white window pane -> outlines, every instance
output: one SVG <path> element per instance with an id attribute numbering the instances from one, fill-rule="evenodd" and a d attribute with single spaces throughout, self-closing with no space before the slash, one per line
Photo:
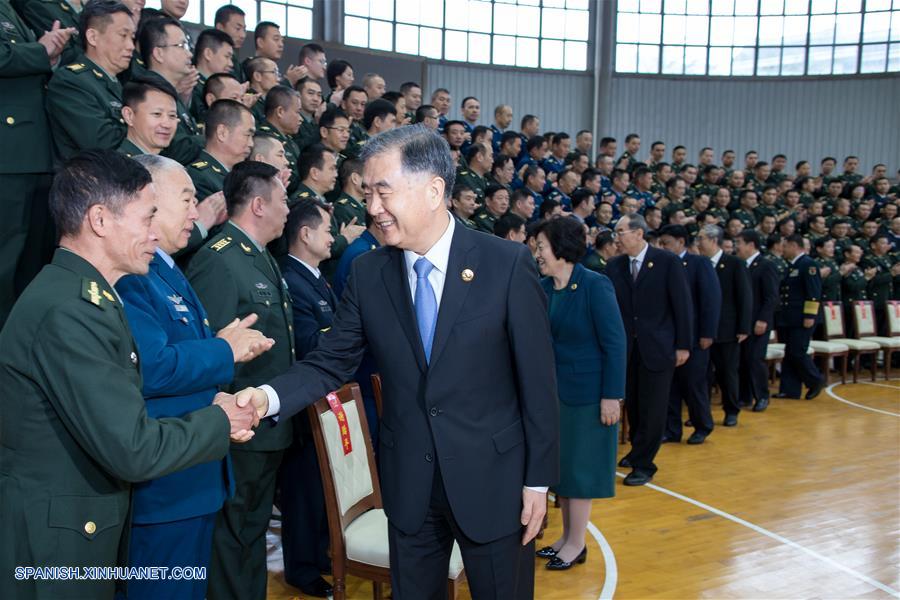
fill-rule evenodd
<path id="1" fill-rule="evenodd" d="M 542 40 L 541 45 L 541 67 L 547 69 L 562 69 L 564 65 L 564 45 L 562 41 L 552 40 Z M 636 72 L 637 60 L 636 56 L 637 47 L 630 45 L 624 46 L 620 44 L 617 47 L 617 70 L 624 72 Z M 630 49 L 623 53 L 622 47 Z M 630 59 L 622 54 L 630 54 Z M 622 70 L 618 67 L 622 65 Z"/>
<path id="2" fill-rule="evenodd" d="M 490 33 L 492 24 L 491 3 L 484 1 L 471 1 L 469 7 L 469 30 Z"/>
<path id="3" fill-rule="evenodd" d="M 685 50 L 685 74 L 690 75 L 705 75 L 707 67 L 707 47 L 687 47 Z"/>
<path id="4" fill-rule="evenodd" d="M 419 28 L 412 25 L 398 24 L 396 27 L 396 52 L 410 54 L 418 54 L 419 48 Z"/>
<path id="5" fill-rule="evenodd" d="M 686 0 L 665 0 L 665 14 L 684 14 L 686 10 Z"/>
<path id="6" fill-rule="evenodd" d="M 270 21 L 278 24 L 283 35 L 285 33 L 286 17 L 286 8 L 284 5 L 280 5 L 267 2 L 262 2 L 260 5 L 260 21 Z"/>
<path id="7" fill-rule="evenodd" d="M 145 3 L 145 8 L 150 8 L 158 10 L 162 9 L 161 8 L 161 4 L 160 0 L 147 0 L 146 5 Z"/>
<path id="8" fill-rule="evenodd" d="M 841 13 L 854 12 L 859 12 L 861 9 L 862 0 L 838 0 L 837 5 L 837 12 Z"/>
<path id="9" fill-rule="evenodd" d="M 782 37 L 783 17 L 778 16 L 772 17 L 761 17 L 759 27 L 759 45 L 766 46 L 780 45 L 782 42 Z"/>
<path id="10" fill-rule="evenodd" d="M 312 9 L 314 5 L 314 0 L 287 0 L 287 3 L 298 6 Z"/>
<path id="11" fill-rule="evenodd" d="M 711 47 L 709 55 L 709 75 L 714 76 L 727 76 L 731 74 L 732 48 Z"/>
<path id="12" fill-rule="evenodd" d="M 783 14 L 784 6 L 784 0 L 765 0 L 760 3 L 760 14 L 765 15 L 779 15 Z"/>
<path id="13" fill-rule="evenodd" d="M 888 57 L 888 71 L 894 72 L 895 71 L 900 71 L 900 44 L 895 43 L 890 45 Z"/>
<path id="14" fill-rule="evenodd" d="M 369 0 L 345 0 L 344 9 L 346 14 L 361 16 L 369 16 Z"/>
<path id="15" fill-rule="evenodd" d="M 396 0 L 396 20 L 403 23 L 418 24 L 420 21 L 420 3 L 416 0 Z"/>
<path id="16" fill-rule="evenodd" d="M 442 31 L 439 29 L 421 27 L 420 29 L 419 52 L 422 56 L 439 59 L 441 58 L 442 38 Z"/>
<path id="17" fill-rule="evenodd" d="M 619 0 L 617 7 L 618 7 L 618 12 L 638 12 L 639 8 L 639 0 Z"/>
<path id="18" fill-rule="evenodd" d="M 863 46 L 861 65 L 861 73 L 873 73 L 884 72 L 886 64 L 887 54 L 887 44 L 876 44 L 872 45 L 867 45 Z"/>
<path id="19" fill-rule="evenodd" d="M 890 41 L 900 41 L 900 11 L 893 11 L 892 15 L 891 28 Z"/>
<path id="20" fill-rule="evenodd" d="M 637 66 L 637 46 L 629 44 L 617 44 L 616 49 L 616 71 L 623 73 L 635 73 Z M 546 61 L 546 51 L 542 55 L 542 59 Z M 544 44 L 548 43 L 545 40 Z"/>
<path id="21" fill-rule="evenodd" d="M 837 15 L 835 43 L 858 43 L 859 39 L 861 20 L 861 14 L 855 14 Z"/>
<path id="22" fill-rule="evenodd" d="M 809 4 L 809 0 L 786 0 L 785 7 L 785 14 L 790 15 L 803 15 L 808 14 Z"/>
<path id="23" fill-rule="evenodd" d="M 639 37 L 639 41 L 643 43 L 659 43 L 661 38 L 661 16 L 656 14 L 640 14 Z"/>
<path id="24" fill-rule="evenodd" d="M 683 74 L 684 70 L 684 46 L 664 46 L 662 58 L 662 74 Z"/>
<path id="25" fill-rule="evenodd" d="M 445 26 L 449 29 L 466 30 L 468 26 L 468 18 L 469 14 L 468 5 L 468 0 L 453 0 L 445 4 Z"/>
<path id="26" fill-rule="evenodd" d="M 493 38 L 493 63 L 504 65 L 515 65 L 515 61 L 516 47 L 515 38 L 510 36 L 503 36 L 495 35 Z"/>
<path id="27" fill-rule="evenodd" d="M 200 23 L 200 8 L 201 10 L 200 2 L 194 1 L 196 2 L 190 2 L 184 15 L 182 18 L 185 21 L 193 23 Z"/>
<path id="28" fill-rule="evenodd" d="M 548 7 L 557 7 L 561 8 L 565 6 L 565 0 L 543 0 L 543 6 Z"/>
<path id="29" fill-rule="evenodd" d="M 736 17 L 734 27 L 735 32 L 734 39 L 735 45 L 748 46 L 756 45 L 757 23 L 757 17 L 753 17 Z"/>
<path id="30" fill-rule="evenodd" d="M 821 16 L 813 16 L 810 20 L 810 44 L 833 44 L 834 34 L 835 15 L 823 15 Z"/>
<path id="31" fill-rule="evenodd" d="M 368 47 L 368 23 L 367 19 L 349 16 L 345 16 L 344 23 L 344 43 L 351 46 Z"/>
<path id="32" fill-rule="evenodd" d="M 781 48 L 761 48 L 758 55 L 757 70 L 757 74 L 761 76 L 776 76 L 780 74 L 781 52 Z"/>
<path id="33" fill-rule="evenodd" d="M 467 34 L 459 31 L 447 31 L 445 39 L 445 52 L 444 56 L 446 60 L 463 61 L 467 60 Z"/>
<path id="34" fill-rule="evenodd" d="M 534 38 L 530 38 L 518 37 L 516 47 L 516 65 L 520 67 L 531 67 L 535 68 L 539 66 L 539 41 Z"/>
<path id="35" fill-rule="evenodd" d="M 369 47 L 373 49 L 389 51 L 393 50 L 393 28 L 391 23 L 382 21 L 370 20 L 369 42 Z"/>
<path id="36" fill-rule="evenodd" d="M 709 18 L 705 16 L 688 16 L 686 20 L 686 29 L 685 42 L 690 45 L 706 45 L 708 41 L 708 36 Z"/>
<path id="37" fill-rule="evenodd" d="M 782 55 L 782 62 L 781 75 L 803 75 L 806 59 L 806 48 L 784 48 Z"/>
<path id="38" fill-rule="evenodd" d="M 513 35 L 516 33 L 516 6 L 500 4 L 494 4 L 494 33 Z"/>
<path id="39" fill-rule="evenodd" d="M 889 32 L 890 16 L 890 12 L 882 12 L 878 13 L 867 13 L 865 17 L 863 36 L 863 42 L 869 43 L 872 42 L 883 42 L 887 41 Z"/>
<path id="40" fill-rule="evenodd" d="M 808 16 L 786 16 L 784 22 L 784 43 L 787 45 L 806 45 L 808 27 Z"/>
<path id="41" fill-rule="evenodd" d="M 393 20 L 394 16 L 394 3 L 389 1 L 379 0 L 370 0 L 370 17 L 386 20 Z"/>
<path id="42" fill-rule="evenodd" d="M 588 40 L 589 27 L 590 23 L 589 14 L 587 11 L 566 10 L 566 39 L 573 40 L 580 40 L 584 41 Z"/>
<path id="43" fill-rule="evenodd" d="M 686 17 L 679 15 L 667 15 L 664 17 L 663 32 L 663 43 L 668 44 L 684 44 L 685 39 L 685 21 Z"/>
<path id="44" fill-rule="evenodd" d="M 288 23 L 287 34 L 293 38 L 308 39 L 312 39 L 312 10 L 298 7 L 288 6 Z"/>
<path id="45" fill-rule="evenodd" d="M 751 15 L 756 16 L 758 7 L 757 0 L 736 0 L 735 5 L 735 14 L 747 16 Z"/>
<path id="46" fill-rule="evenodd" d="M 618 42 L 637 42 L 639 31 L 639 15 L 628 13 L 620 13 L 617 18 L 616 34 Z"/>
<path id="47" fill-rule="evenodd" d="M 578 41 L 567 41 L 565 44 L 565 68 L 569 70 L 574 70 L 583 71 L 587 69 L 587 43 Z"/>
<path id="48" fill-rule="evenodd" d="M 712 8 L 711 15 L 730 16 L 734 15 L 734 0 L 712 0 Z"/>
<path id="49" fill-rule="evenodd" d="M 732 60 L 732 75 L 739 76 L 750 76 L 754 74 L 755 48 L 734 48 Z"/>
<path id="50" fill-rule="evenodd" d="M 565 37 L 565 10 L 560 9 L 544 8 L 542 12 L 541 25 L 541 35 L 544 37 L 561 39 Z M 639 31 L 643 24 L 644 15 L 635 15 L 635 21 L 638 23 L 637 28 Z"/>
<path id="51" fill-rule="evenodd" d="M 517 9 L 517 15 L 516 19 L 518 35 L 523 36 L 538 37 L 540 33 L 540 9 L 537 7 L 519 6 Z"/>
<path id="52" fill-rule="evenodd" d="M 850 46 L 836 46 L 834 50 L 834 61 L 833 74 L 852 74 L 857 72 L 858 45 Z"/>
<path id="53" fill-rule="evenodd" d="M 589 8 L 589 0 L 566 0 L 566 7 L 571 9 L 588 10 Z"/>
<path id="54" fill-rule="evenodd" d="M 517 0 L 518 5 L 540 6 L 540 0 Z M 635 0 L 631 0 L 635 2 L 637 1 Z"/>
<path id="55" fill-rule="evenodd" d="M 832 46 L 825 46 L 821 47 L 810 47 L 809 52 L 807 74 L 814 75 L 830 74 L 832 66 Z"/>
<path id="56" fill-rule="evenodd" d="M 707 0 L 687 0 L 687 4 L 686 8 L 687 14 L 700 15 L 707 15 L 709 11 L 709 5 Z"/>
<path id="57" fill-rule="evenodd" d="M 638 49 L 638 73 L 654 74 L 659 72 L 659 67 L 660 47 L 655 45 L 647 45 L 641 44 Z"/>
<path id="58" fill-rule="evenodd" d="M 710 21 L 710 44 L 720 46 L 729 46 L 733 44 L 734 17 L 712 17 Z"/>
<path id="59" fill-rule="evenodd" d="M 443 24 L 443 0 L 419 0 L 420 10 L 420 24 L 436 27 L 441 27 Z"/>
<path id="60" fill-rule="evenodd" d="M 640 0 L 640 11 L 646 13 L 660 13 L 662 6 L 662 0 Z"/>
<path id="61" fill-rule="evenodd" d="M 835 0 L 811 0 L 810 12 L 813 14 L 834 13 L 836 8 L 836 4 Z"/>
<path id="62" fill-rule="evenodd" d="M 866 5 L 866 12 L 884 10 L 889 10 L 891 7 L 891 0 L 867 0 Z"/>
<path id="63" fill-rule="evenodd" d="M 490 35 L 474 33 L 470 33 L 468 47 L 468 61 L 475 63 L 481 63 L 486 64 L 490 63 Z"/>

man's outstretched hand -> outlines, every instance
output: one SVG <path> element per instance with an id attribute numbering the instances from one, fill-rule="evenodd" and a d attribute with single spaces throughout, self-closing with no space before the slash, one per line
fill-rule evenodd
<path id="1" fill-rule="evenodd" d="M 221 408 L 226 414 L 230 423 L 230 437 L 233 442 L 240 443 L 244 443 L 250 440 L 254 435 L 252 428 L 257 426 L 259 422 L 259 416 L 255 410 L 250 407 L 237 405 L 236 396 L 224 393 L 218 393 L 215 398 L 213 403 Z"/>
<path id="2" fill-rule="evenodd" d="M 255 409 L 259 419 L 264 417 L 268 410 L 268 396 L 263 390 L 254 387 L 250 387 L 241 391 L 236 394 L 236 402 L 239 407 L 243 408 L 249 406 Z"/>

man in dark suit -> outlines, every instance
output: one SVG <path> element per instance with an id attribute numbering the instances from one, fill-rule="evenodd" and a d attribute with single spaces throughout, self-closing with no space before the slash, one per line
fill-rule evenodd
<path id="1" fill-rule="evenodd" d="M 747 338 L 750 332 L 751 302 L 751 289 L 747 267 L 738 257 L 724 252 L 721 247 L 724 236 L 723 230 L 715 225 L 707 225 L 702 228 L 697 236 L 700 253 L 711 261 L 717 274 L 721 290 L 722 306 L 716 338 L 711 350 L 711 357 L 715 370 L 716 380 L 720 390 L 725 417 L 723 424 L 729 427 L 737 425 L 737 418 L 740 411 L 738 396 L 738 371 L 740 363 L 740 355 L 739 344 Z"/>
<path id="2" fill-rule="evenodd" d="M 753 412 L 761 412 L 765 410 L 769 404 L 768 371 L 765 359 L 769 336 L 773 326 L 775 310 L 779 302 L 779 276 L 775 265 L 763 257 L 760 251 L 760 235 L 755 230 L 743 230 L 736 240 L 736 252 L 738 257 L 745 261 L 749 271 L 752 291 L 752 300 L 751 321 L 753 325 L 753 332 L 741 345 L 739 399 L 741 406 L 749 406 L 753 401 Z"/>
<path id="3" fill-rule="evenodd" d="M 615 229 L 617 245 L 622 254 L 609 261 L 606 273 L 613 282 L 628 341 L 628 353 L 625 402 L 631 434 L 632 450 L 619 462 L 620 466 L 633 469 L 623 482 L 627 485 L 643 485 L 650 481 L 657 469 L 653 461 L 659 449 L 665 428 L 669 391 L 674 370 L 688 360 L 692 345 L 693 321 L 690 292 L 682 263 L 675 254 L 649 246 L 643 236 L 650 230 L 642 216 L 633 214 L 620 217 Z"/>
<path id="4" fill-rule="evenodd" d="M 457 226 L 445 208 L 456 174 L 447 143 L 424 125 L 387 130 L 367 142 L 362 155 L 368 209 L 388 245 L 356 258 L 331 331 L 321 337 L 319 348 L 263 389 L 251 388 L 238 395 L 239 405 L 251 401 L 265 414 L 292 415 L 351 378 L 368 346 L 379 365 L 385 395 L 379 455 L 384 503 L 388 521 L 394 598 L 446 598 L 446 581 L 453 540 L 459 544 L 474 598 L 531 598 L 533 594 L 533 540 L 545 515 L 546 487 L 558 479 L 558 413 L 552 344 L 545 298 L 528 248 Z"/>
<path id="5" fill-rule="evenodd" d="M 691 295 L 694 327 L 690 357 L 686 363 L 675 370 L 669 397 L 669 409 L 663 442 L 680 442 L 682 434 L 682 399 L 687 406 L 690 421 L 696 431 L 688 438 L 688 444 L 702 444 L 714 428 L 711 410 L 707 377 L 710 350 L 717 332 L 722 303 L 722 297 L 719 282 L 711 263 L 707 258 L 686 252 L 690 237 L 686 227 L 679 225 L 666 225 L 660 232 L 660 243 L 663 248 L 677 255 L 682 261 Z"/>
<path id="6" fill-rule="evenodd" d="M 794 234 L 784 239 L 784 257 L 788 262 L 788 271 L 781 283 L 781 301 L 779 310 L 776 314 L 776 325 L 779 339 L 785 343 L 785 356 L 783 361 L 779 393 L 776 398 L 799 398 L 802 383 L 808 387 L 805 399 L 812 399 L 819 395 L 824 386 L 822 376 L 807 352 L 813 330 L 818 318 L 821 294 L 821 280 L 816 262 L 805 253 L 803 236 L 799 234 Z"/>
<path id="7" fill-rule="evenodd" d="M 118 281 L 115 288 L 122 298 L 127 319 L 142 357 L 143 392 L 150 418 L 179 417 L 209 405 L 217 391 L 217 387 L 231 382 L 236 362 L 247 362 L 270 348 L 273 342 L 248 326 L 257 320 L 255 314 L 222 328 L 215 337 L 210 330 L 205 309 L 172 258 L 173 254 L 187 245 L 198 213 L 194 201 L 195 189 L 184 167 L 173 160 L 155 155 L 141 155 L 135 159 L 151 173 L 156 193 L 157 212 L 154 216 L 155 228 L 159 237 L 157 250 L 147 275 L 128 275 Z M 167 476 L 137 484 L 132 495 L 132 522 L 128 565 L 132 567 L 185 566 L 207 567 L 212 546 L 212 535 L 216 514 L 233 490 L 230 462 L 218 460 L 203 463 Z M 206 596 L 206 580 L 139 579 L 128 583 L 128 599 L 171 597 L 201 600 Z"/>
<path id="8" fill-rule="evenodd" d="M 285 580 L 289 584 L 300 589 L 306 596 L 325 597 L 333 593 L 332 586 L 319 574 L 331 568 L 328 553 L 329 536 L 324 497 L 316 452 L 307 415 L 300 413 L 294 419 L 294 442 L 285 452 L 278 478 L 282 519 L 282 542 Z M 316 198 L 303 198 L 292 207 L 286 223 L 284 236 L 289 245 L 289 253 L 281 261 L 282 272 L 292 298 L 293 329 L 296 359 L 301 360 L 317 346 L 320 336 L 331 328 L 337 299 L 319 268 L 321 262 L 329 258 L 334 239 L 330 231 L 331 215 L 326 204 Z"/>

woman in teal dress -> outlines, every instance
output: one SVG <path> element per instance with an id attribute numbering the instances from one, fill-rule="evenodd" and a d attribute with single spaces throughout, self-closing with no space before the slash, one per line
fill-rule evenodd
<path id="1" fill-rule="evenodd" d="M 537 556 L 550 558 L 546 566 L 551 570 L 564 570 L 586 559 L 585 533 L 589 519 L 592 499 L 614 497 L 620 399 L 624 396 L 626 360 L 626 340 L 613 286 L 607 276 L 589 271 L 579 264 L 586 250 L 586 241 L 582 224 L 573 218 L 561 218 L 543 222 L 538 228 L 536 258 L 543 277 L 541 283 L 549 299 L 549 314 L 554 345 L 560 407 L 560 483 L 552 488 L 559 499 L 563 521 L 563 535 L 551 545 L 537 551 Z"/>

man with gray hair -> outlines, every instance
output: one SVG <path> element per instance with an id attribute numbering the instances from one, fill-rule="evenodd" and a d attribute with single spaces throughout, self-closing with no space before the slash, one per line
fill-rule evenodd
<path id="1" fill-rule="evenodd" d="M 740 344 L 749 336 L 751 325 L 752 291 L 747 265 L 739 258 L 722 250 L 724 231 L 716 225 L 705 225 L 698 234 L 697 240 L 700 253 L 711 260 L 719 280 L 722 296 L 722 304 L 717 333 L 710 353 L 722 399 L 722 405 L 725 412 L 724 425 L 729 427 L 736 426 L 740 410 L 739 395 Z"/>
<path id="2" fill-rule="evenodd" d="M 684 364 L 689 358 L 694 328 L 690 292 L 680 259 L 670 252 L 653 247 L 644 240 L 649 228 L 642 215 L 632 214 L 621 217 L 615 227 L 616 243 L 621 254 L 609 261 L 606 273 L 614 285 L 628 341 L 625 405 L 627 411 L 631 437 L 631 450 L 618 464 L 633 471 L 623 480 L 626 485 L 644 485 L 652 479 L 657 469 L 653 461 L 659 449 L 665 428 L 670 386 L 675 368 Z"/>
<path id="3" fill-rule="evenodd" d="M 352 378 L 367 347 L 380 367 L 384 401 L 379 454 L 384 507 L 388 518 L 393 595 L 396 599 L 446 598 L 446 581 L 454 539 L 459 544 L 473 598 L 533 598 L 533 542 L 545 513 L 547 487 L 558 480 L 558 411 L 549 320 L 533 259 L 526 247 L 459 227 L 445 208 L 456 176 L 447 142 L 425 126 L 418 125 L 385 131 L 369 140 L 362 153 L 368 210 L 387 245 L 356 258 L 331 330 L 321 336 L 318 348 L 268 385 L 238 393 L 238 404 L 252 401 L 262 415 L 289 417 Z M 344 584 L 336 580 L 335 592 Z"/>

